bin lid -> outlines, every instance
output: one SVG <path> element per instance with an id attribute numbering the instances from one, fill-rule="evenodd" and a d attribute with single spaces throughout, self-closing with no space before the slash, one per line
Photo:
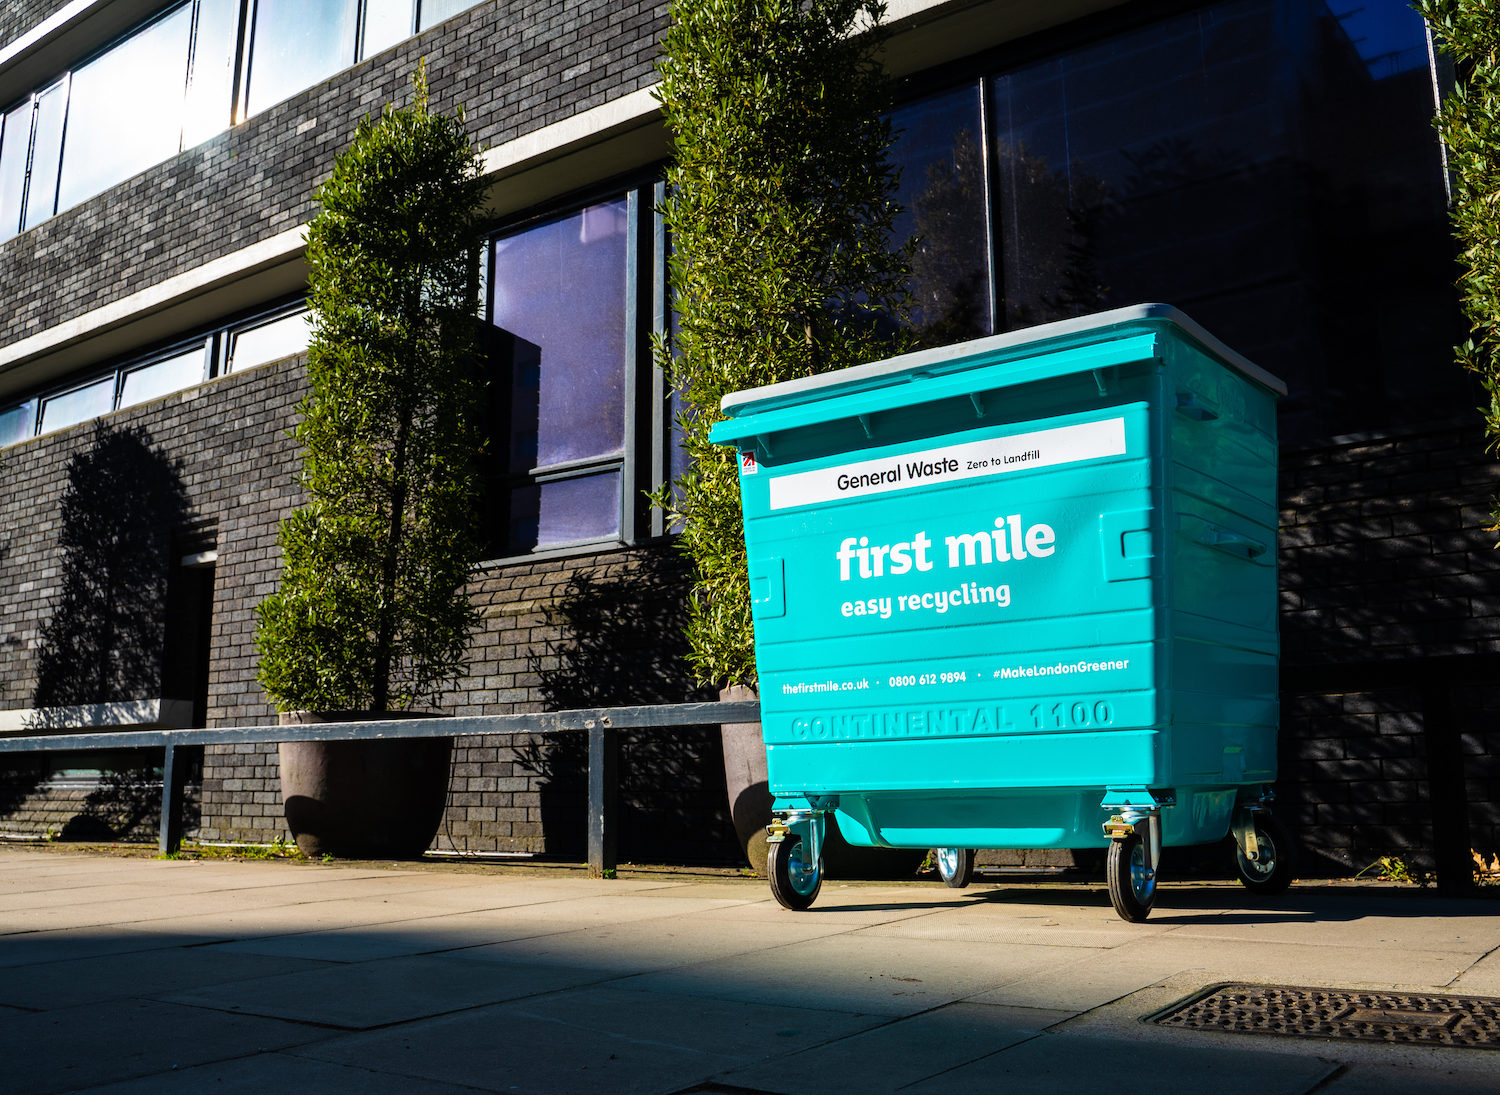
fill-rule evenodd
<path id="1" fill-rule="evenodd" d="M 898 384 L 956 374 L 980 364 L 988 368 L 1014 362 L 1018 367 L 1013 384 L 1100 367 L 1119 361 L 1074 354 L 1063 356 L 1062 352 L 1117 344 L 1136 336 L 1152 337 L 1164 330 L 1172 331 L 1253 382 L 1283 397 L 1287 392 L 1286 384 L 1228 347 L 1172 305 L 1141 304 L 926 350 L 835 371 L 731 393 L 723 397 L 720 410 L 728 419 L 880 389 Z M 737 433 L 723 421 L 714 429 L 714 441 L 727 441 Z M 1024 368 L 1021 363 L 1036 364 L 1039 368 Z M 1041 359 L 1050 354 L 1056 355 L 1048 362 Z"/>

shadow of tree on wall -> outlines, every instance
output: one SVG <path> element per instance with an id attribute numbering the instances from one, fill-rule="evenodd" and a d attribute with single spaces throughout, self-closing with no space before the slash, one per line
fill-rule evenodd
<path id="1" fill-rule="evenodd" d="M 686 620 L 688 579 L 685 563 L 673 552 L 659 549 L 640 553 L 617 572 L 574 574 L 546 618 L 559 635 L 527 659 L 549 709 L 676 703 L 714 698 L 692 683 L 683 631 Z M 739 855 L 727 807 L 718 726 L 622 733 L 619 766 L 619 855 L 622 860 L 733 862 Z M 543 778 L 543 823 L 548 853 L 577 859 L 584 855 L 587 742 L 583 734 L 564 734 L 516 748 L 517 763 Z"/>
<path id="2" fill-rule="evenodd" d="M 160 697 L 172 536 L 190 517 L 189 499 L 176 465 L 154 448 L 150 433 L 141 427 L 118 428 L 101 421 L 95 424 L 91 446 L 70 458 L 66 486 L 59 507 L 59 587 L 40 635 L 29 729 L 45 732 L 80 726 L 81 716 L 66 709 L 80 706 Z M 118 771 L 106 772 L 98 788 L 87 797 L 83 812 L 64 827 L 64 837 L 99 839 L 139 836 L 148 816 L 155 817 L 160 805 L 160 779 L 149 760 L 137 753 Z"/>

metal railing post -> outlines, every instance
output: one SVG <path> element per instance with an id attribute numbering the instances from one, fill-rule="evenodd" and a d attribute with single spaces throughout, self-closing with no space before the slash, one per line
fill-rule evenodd
<path id="1" fill-rule="evenodd" d="M 588 729 L 588 870 L 591 878 L 613 877 L 617 864 L 617 775 L 619 742 L 615 731 L 608 725 L 609 720 L 605 718 L 592 722 Z"/>

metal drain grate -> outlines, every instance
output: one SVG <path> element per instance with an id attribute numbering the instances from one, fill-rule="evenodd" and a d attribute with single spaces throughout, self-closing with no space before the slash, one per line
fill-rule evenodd
<path id="1" fill-rule="evenodd" d="M 1366 1040 L 1375 1042 L 1500 1049 L 1500 999 L 1315 988 L 1230 984 L 1212 988 L 1147 1018 L 1162 1026 L 1233 1033 L 1257 1033 Z"/>

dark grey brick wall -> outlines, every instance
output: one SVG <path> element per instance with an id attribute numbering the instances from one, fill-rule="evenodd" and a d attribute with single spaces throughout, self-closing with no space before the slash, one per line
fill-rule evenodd
<path id="1" fill-rule="evenodd" d="M 665 4 L 640 1 L 574 0 L 541 4 L 488 2 L 279 105 L 0 245 L 0 284 L 7 286 L 7 307 L 0 316 L 0 345 L 8 344 L 305 222 L 312 215 L 314 191 L 362 117 L 409 93 L 409 78 L 419 57 L 426 57 L 434 108 L 465 107 L 471 134 L 480 146 L 496 145 L 651 83 L 659 34 L 665 25 Z"/>
<path id="2" fill-rule="evenodd" d="M 1466 827 L 1470 848 L 1500 850 L 1499 734 L 1500 690 L 1486 676 L 1494 667 L 1478 660 L 1500 651 L 1500 561 L 1487 504 L 1500 482 L 1500 467 L 1486 457 L 1478 428 L 1442 429 L 1282 453 L 1281 572 L 1283 672 L 1281 814 L 1304 838 L 1315 863 L 1363 869 L 1383 855 L 1400 855 L 1431 868 L 1435 830 L 1445 824 Z"/>

